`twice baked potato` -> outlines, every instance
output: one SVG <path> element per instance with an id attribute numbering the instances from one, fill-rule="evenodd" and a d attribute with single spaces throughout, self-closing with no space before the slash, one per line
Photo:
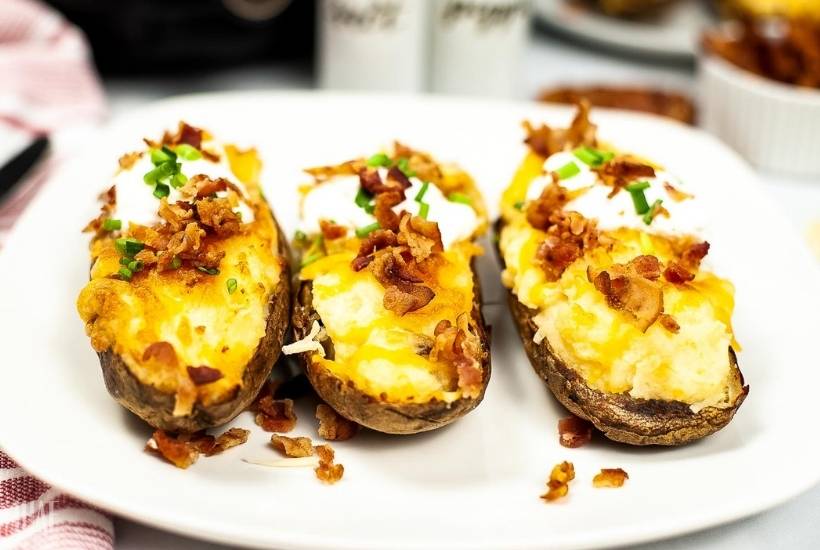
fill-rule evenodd
<path id="1" fill-rule="evenodd" d="M 486 229 L 486 214 L 480 194 L 469 175 L 455 167 L 439 164 L 430 156 L 396 143 L 392 151 L 335 165 L 306 170 L 315 180 L 302 189 L 301 228 L 296 237 L 296 249 L 302 253 L 293 324 L 295 342 L 285 347 L 285 353 L 298 354 L 308 378 L 321 398 L 343 416 L 376 431 L 395 434 L 408 434 L 439 428 L 470 412 L 482 400 L 490 375 L 489 341 L 481 311 L 481 294 L 472 259 L 483 251 L 472 240 Z"/>
<path id="2" fill-rule="evenodd" d="M 290 314 L 290 274 L 288 245 L 257 184 L 261 163 L 254 149 L 245 151 L 215 142 L 205 131 L 181 123 L 175 134 L 167 133 L 157 142 L 146 140 L 148 148 L 122 156 L 111 188 L 102 195 L 102 212 L 85 228 L 92 233 L 90 281 L 79 295 L 77 306 L 93 348 L 98 352 L 107 390 L 118 402 L 156 428 L 179 432 L 194 432 L 230 421 L 256 397 L 280 353 Z"/>
<path id="3" fill-rule="evenodd" d="M 531 363 L 559 401 L 574 414 L 589 421 L 610 439 L 636 445 L 679 445 L 707 436 L 728 424 L 748 393 L 736 360 L 731 318 L 734 305 L 734 288 L 730 282 L 711 273 L 702 262 L 709 251 L 699 200 L 671 174 L 644 160 L 600 145 L 584 104 L 567 130 L 526 125 L 529 151 L 504 194 L 497 234 L 511 311 Z"/>

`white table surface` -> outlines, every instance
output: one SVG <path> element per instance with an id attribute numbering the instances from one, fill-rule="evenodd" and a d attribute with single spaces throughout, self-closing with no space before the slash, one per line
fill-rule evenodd
<path id="1" fill-rule="evenodd" d="M 532 98 L 541 87 L 569 83 L 617 83 L 668 87 L 694 93 L 694 81 L 691 67 L 657 64 L 615 57 L 553 40 L 537 33 L 527 53 L 520 98 Z M 820 486 L 771 511 L 737 522 L 687 536 L 642 546 L 645 550 L 694 548 L 711 549 L 742 548 L 746 549 L 789 548 L 820 548 Z M 122 79 L 106 81 L 113 116 L 153 100 L 184 93 L 249 89 L 292 89 L 313 87 L 313 79 L 308 68 L 303 66 L 260 66 L 220 72 L 210 75 L 144 79 Z M 803 234 L 811 223 L 820 221 L 820 182 L 760 174 L 776 203 L 786 211 Z M 115 521 L 117 548 L 122 550 L 165 549 L 210 549 L 227 548 L 171 534 L 124 519 Z M 771 465 L 774 469 L 788 465 L 784 463 Z M 807 430 L 806 437 L 815 437 L 811 430 Z M 788 455 L 788 449 L 784 449 L 784 461 Z"/>

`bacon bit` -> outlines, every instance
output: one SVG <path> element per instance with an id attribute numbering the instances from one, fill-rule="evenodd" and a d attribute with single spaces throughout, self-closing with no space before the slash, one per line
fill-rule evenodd
<path id="1" fill-rule="evenodd" d="M 431 182 L 437 185 L 443 184 L 443 175 L 439 166 L 431 156 L 423 152 L 417 151 L 397 141 L 394 144 L 394 161 L 405 157 L 408 161 L 408 167 L 423 181 Z"/>
<path id="2" fill-rule="evenodd" d="M 176 233 L 170 238 L 163 254 L 158 257 L 158 268 L 161 272 L 170 268 L 174 256 L 180 256 L 187 255 L 193 258 L 201 247 L 202 238 L 207 234 L 195 221 L 187 224 L 184 231 L 180 231 Z"/>
<path id="3" fill-rule="evenodd" d="M 138 152 L 134 152 L 123 154 L 118 160 L 119 165 L 121 169 L 126 170 L 132 168 L 137 161 L 142 157 L 142 152 L 136 151 Z"/>
<path id="4" fill-rule="evenodd" d="M 655 176 L 655 171 L 653 167 L 642 163 L 627 159 L 617 159 L 606 163 L 600 167 L 593 169 L 603 182 L 613 188 L 609 194 L 609 198 L 614 197 L 620 190 L 636 180 L 643 178 L 650 178 Z"/>
<path id="5" fill-rule="evenodd" d="M 375 252 L 383 249 L 397 245 L 397 235 L 391 231 L 379 229 L 366 236 L 361 242 L 357 256 L 351 264 L 354 271 L 359 271 L 369 265 L 373 261 Z"/>
<path id="6" fill-rule="evenodd" d="M 339 481 L 343 476 L 344 472 L 344 468 L 342 464 L 333 464 L 335 454 L 332 448 L 328 445 L 321 445 L 314 448 L 320 460 L 319 466 L 314 470 L 317 478 L 321 481 L 328 484 L 333 484 Z"/>
<path id="7" fill-rule="evenodd" d="M 192 465 L 199 458 L 199 452 L 190 442 L 184 441 L 180 441 L 167 434 L 162 430 L 156 430 L 153 434 L 147 445 L 148 449 L 158 451 L 160 455 L 173 464 L 178 468 L 185 469 Z M 151 445 L 152 440 L 156 448 Z"/>
<path id="8" fill-rule="evenodd" d="M 415 266 L 408 263 L 402 255 L 400 250 L 395 248 L 391 248 L 377 255 L 374 261 L 372 269 L 374 276 L 385 288 L 402 283 L 419 283 L 423 280 L 420 273 Z"/>
<path id="9" fill-rule="evenodd" d="M 582 100 L 577 104 L 578 110 L 569 128 L 565 129 L 553 129 L 543 124 L 537 128 L 533 127 L 527 120 L 523 123 L 527 136 L 524 141 L 533 152 L 545 158 L 563 150 L 581 145 L 595 146 L 596 142 L 596 126 L 589 121 L 589 104 L 586 100 Z"/>
<path id="10" fill-rule="evenodd" d="M 357 256 L 351 263 L 351 268 L 356 272 L 360 271 L 370 265 L 374 258 L 371 254 L 370 256 Z"/>
<path id="11" fill-rule="evenodd" d="M 304 171 L 313 177 L 316 182 L 322 182 L 339 175 L 358 175 L 363 166 L 363 162 L 359 160 L 351 160 L 338 165 L 313 167 L 305 170 Z"/>
<path id="12" fill-rule="evenodd" d="M 191 126 L 183 122 L 180 122 L 177 135 L 174 139 L 174 145 L 184 143 L 197 149 L 201 149 L 202 135 L 202 130 Z"/>
<path id="13" fill-rule="evenodd" d="M 690 199 L 694 197 L 693 195 L 682 191 L 676 188 L 669 183 L 664 181 L 664 187 L 667 192 L 672 199 L 677 202 L 681 202 L 687 199 Z"/>
<path id="14" fill-rule="evenodd" d="M 213 179 L 203 174 L 198 174 L 191 177 L 181 189 L 181 193 L 185 196 L 200 199 L 211 196 L 218 192 L 225 191 L 231 189 L 240 194 L 238 188 L 225 178 L 219 178 Z"/>
<path id="15" fill-rule="evenodd" d="M 230 202 L 227 198 L 211 198 L 197 201 L 195 205 L 198 215 L 202 224 L 211 228 L 215 231 L 218 236 L 224 237 L 236 234 L 240 231 L 241 221 L 239 217 L 232 209 Z"/>
<path id="16" fill-rule="evenodd" d="M 358 424 L 341 416 L 334 409 L 323 403 L 319 403 L 314 414 L 319 422 L 318 432 L 319 436 L 326 440 L 333 441 L 342 441 L 350 439 L 358 432 L 359 428 Z"/>
<path id="17" fill-rule="evenodd" d="M 582 250 L 579 244 L 575 242 L 564 242 L 555 237 L 548 237 L 538 248 L 536 254 L 536 258 L 541 264 L 547 276 L 547 280 L 552 281 L 557 281 L 568 267 L 576 260 L 582 256 Z"/>
<path id="18" fill-rule="evenodd" d="M 249 430 L 238 428 L 231 428 L 216 438 L 214 446 L 209 451 L 205 452 L 206 456 L 213 456 L 233 447 L 246 443 L 248 439 L 250 432 Z"/>
<path id="19" fill-rule="evenodd" d="M 702 260 L 708 253 L 711 245 L 705 241 L 698 243 L 692 244 L 685 249 L 681 257 L 681 263 L 684 268 L 696 273 L 700 266 Z"/>
<path id="20" fill-rule="evenodd" d="M 592 424 L 585 420 L 575 416 L 572 416 L 558 420 L 559 443 L 564 447 L 571 448 L 579 448 L 592 440 Z"/>
<path id="21" fill-rule="evenodd" d="M 398 190 L 398 186 L 394 188 L 382 182 L 380 174 L 376 168 L 364 168 L 359 171 L 360 187 L 374 196 L 383 193 Z M 401 200 L 405 200 L 403 196 Z"/>
<path id="22" fill-rule="evenodd" d="M 99 195 L 98 198 L 102 203 L 99 215 L 93 219 L 83 228 L 82 232 L 93 232 L 98 234 L 102 233 L 104 220 L 109 218 L 111 214 L 115 209 L 116 205 L 116 186 L 114 185 Z"/>
<path id="23" fill-rule="evenodd" d="M 398 214 L 393 211 L 393 207 L 404 201 L 404 195 L 403 191 L 390 190 L 376 195 L 373 215 L 379 223 L 381 228 L 395 232 L 398 232 L 400 219 Z"/>
<path id="24" fill-rule="evenodd" d="M 172 367 L 176 367 L 178 363 L 176 354 L 173 345 L 168 342 L 163 341 L 159 341 L 151 344 L 145 348 L 142 357 L 143 362 L 154 360 L 164 365 Z"/>
<path id="25" fill-rule="evenodd" d="M 665 269 L 663 273 L 665 279 L 669 282 L 677 285 L 684 284 L 695 279 L 695 274 L 690 272 L 681 265 L 674 261 L 670 261 Z"/>
<path id="26" fill-rule="evenodd" d="M 633 268 L 638 275 L 650 280 L 657 280 L 661 274 L 661 265 L 657 257 L 650 255 L 639 255 L 631 260 L 628 265 Z"/>
<path id="27" fill-rule="evenodd" d="M 181 201 L 174 204 L 169 204 L 166 198 L 161 198 L 160 205 L 158 212 L 159 217 L 165 221 L 170 227 L 175 232 L 183 229 L 194 217 L 194 212 L 190 205 L 186 202 Z"/>
<path id="28" fill-rule="evenodd" d="M 293 458 L 298 458 L 312 456 L 314 452 L 311 439 L 307 437 L 300 437 L 292 438 L 285 436 L 275 434 L 271 436 L 271 444 L 276 450 L 288 457 Z"/>
<path id="29" fill-rule="evenodd" d="M 547 483 L 548 491 L 540 497 L 546 501 L 551 502 L 564 497 L 568 494 L 568 485 L 575 477 L 574 465 L 570 462 L 565 461 L 553 467 L 549 479 Z"/>
<path id="30" fill-rule="evenodd" d="M 680 329 L 680 325 L 673 316 L 664 313 L 660 315 L 658 321 L 664 328 L 670 332 L 675 334 L 679 333 Z"/>
<path id="31" fill-rule="evenodd" d="M 333 240 L 345 237 L 347 233 L 347 228 L 341 225 L 339 225 L 329 220 L 321 219 L 320 222 L 320 229 L 325 239 L 329 240 Z"/>
<path id="32" fill-rule="evenodd" d="M 296 424 L 297 418 L 293 409 L 293 400 L 289 399 L 275 400 L 270 395 L 266 395 L 257 402 L 257 413 L 255 421 L 264 431 L 273 432 L 289 432 L 293 430 Z"/>
<path id="33" fill-rule="evenodd" d="M 393 165 L 388 171 L 387 178 L 389 182 L 395 182 L 400 187 L 404 190 L 412 186 L 411 182 L 405 174 L 397 167 Z"/>
<path id="34" fill-rule="evenodd" d="M 198 386 L 212 383 L 222 378 L 223 374 L 217 369 L 205 365 L 196 367 L 188 366 L 187 369 L 188 374 L 193 383 Z"/>
<path id="35" fill-rule="evenodd" d="M 212 452 L 216 445 L 216 438 L 203 432 L 194 435 L 187 442 L 194 447 L 199 453 L 208 455 L 208 453 Z M 178 438 L 183 441 L 183 435 Z"/>
<path id="36" fill-rule="evenodd" d="M 395 313 L 400 316 L 420 309 L 429 303 L 435 296 L 433 290 L 426 286 L 400 282 L 387 287 L 385 293 L 383 300 L 383 304 L 384 308 Z"/>
<path id="37" fill-rule="evenodd" d="M 458 386 L 465 398 L 477 398 L 481 392 L 484 374 L 481 365 L 486 353 L 482 350 L 480 340 L 469 325 L 470 315 L 462 312 L 457 318 L 455 327 L 449 320 L 442 320 L 436 326 L 434 332 L 435 339 L 430 354 L 430 360 L 450 364 L 455 366 L 458 379 Z"/>
<path id="38" fill-rule="evenodd" d="M 554 217 L 555 213 L 561 211 L 569 200 L 568 192 L 565 188 L 554 182 L 546 185 L 538 199 L 531 201 L 527 208 L 526 214 L 528 222 L 536 229 L 547 230 L 550 226 L 555 224 Z"/>
<path id="39" fill-rule="evenodd" d="M 640 330 L 645 332 L 651 324 L 655 322 L 663 311 L 663 293 L 659 284 L 641 275 L 636 267 L 642 260 L 636 263 L 639 257 L 626 264 L 613 264 L 609 269 L 597 271 L 588 266 L 587 272 L 588 280 L 606 297 L 608 305 L 613 309 L 623 311 L 631 316 Z"/>
<path id="40" fill-rule="evenodd" d="M 436 252 L 443 252 L 443 245 L 439 228 L 436 222 L 426 220 L 418 216 L 412 216 L 408 213 L 404 213 L 399 224 L 398 243 L 409 247 L 410 252 L 415 260 L 420 263 Z"/>
<path id="41" fill-rule="evenodd" d="M 596 488 L 617 488 L 622 487 L 627 479 L 629 479 L 627 472 L 620 468 L 612 469 L 603 468 L 593 479 L 593 486 Z"/>

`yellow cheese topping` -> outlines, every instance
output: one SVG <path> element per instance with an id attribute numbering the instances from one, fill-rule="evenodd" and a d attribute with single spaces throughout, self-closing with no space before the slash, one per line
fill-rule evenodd
<path id="1" fill-rule="evenodd" d="M 731 324 L 731 318 L 734 305 L 734 289 L 732 283 L 700 269 L 694 281 L 685 285 L 663 283 L 664 312 L 673 316 L 681 328 L 676 335 L 655 322 L 643 334 L 624 312 L 609 307 L 603 295 L 587 279 L 587 266 L 603 269 L 615 263 L 626 263 L 640 254 L 653 255 L 665 263 L 674 257 L 670 241 L 663 236 L 649 234 L 633 229 L 620 229 L 606 233 L 616 241 L 612 248 L 597 247 L 570 265 L 557 282 L 547 281 L 543 270 L 536 260 L 536 251 L 547 235 L 528 224 L 525 213 L 514 206 L 523 200 L 530 182 L 542 173 L 543 158 L 530 153 L 524 160 L 502 198 L 502 213 L 506 223 L 500 235 L 500 246 L 506 267 L 502 275 L 503 283 L 511 289 L 522 303 L 538 312 L 534 320 L 539 328 L 536 339 L 545 338 L 564 362 L 578 371 L 592 388 L 613 393 L 627 392 L 633 397 L 683 401 L 691 405 L 693 409 L 730 402 L 725 394 L 731 372 L 728 356 L 728 347 L 735 344 Z"/>
<path id="2" fill-rule="evenodd" d="M 241 387 L 244 371 L 265 333 L 270 299 L 280 280 L 284 259 L 277 254 L 277 227 L 258 187 L 258 175 L 261 165 L 255 151 L 241 152 L 229 145 L 226 149 L 232 173 L 245 185 L 248 202 L 254 210 L 254 221 L 243 226 L 242 233 L 215 241 L 217 249 L 225 252 L 217 275 L 207 275 L 189 267 L 161 272 L 151 269 L 135 274 L 130 282 L 113 278 L 120 268 L 120 257 L 111 238 L 96 239 L 92 244 L 91 280 L 79 295 L 77 306 L 96 351 L 110 349 L 120 356 L 139 381 L 168 393 L 174 393 L 182 380 L 187 380 L 187 366 L 207 366 L 219 370 L 223 376 L 217 381 L 196 388 L 198 398 L 205 406 L 231 398 L 236 388 Z M 143 358 L 146 348 L 155 342 L 168 342 L 174 347 L 178 362 L 176 368 Z M 228 279 L 236 279 L 234 292 L 228 292 Z"/>

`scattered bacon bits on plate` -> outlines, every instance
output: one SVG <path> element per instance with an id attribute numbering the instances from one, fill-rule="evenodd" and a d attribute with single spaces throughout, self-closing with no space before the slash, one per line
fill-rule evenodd
<path id="1" fill-rule="evenodd" d="M 321 403 L 316 408 L 315 416 L 319 422 L 318 433 L 324 440 L 333 441 L 342 441 L 350 439 L 358 432 L 359 428 L 358 424 L 343 417 L 328 405 Z"/>
<path id="2" fill-rule="evenodd" d="M 590 422 L 575 416 L 572 416 L 558 420 L 559 442 L 563 447 L 572 448 L 580 447 L 591 441 L 592 435 L 592 426 Z"/>
<path id="3" fill-rule="evenodd" d="M 568 494 L 568 485 L 575 477 L 574 465 L 570 462 L 565 461 L 553 467 L 547 485 L 548 491 L 540 497 L 546 501 L 551 502 L 564 497 Z"/>
<path id="4" fill-rule="evenodd" d="M 256 412 L 255 422 L 264 430 L 268 432 L 289 432 L 293 430 L 296 424 L 297 418 L 293 409 L 293 400 L 289 399 L 275 400 L 271 395 L 266 395 L 257 401 L 255 406 Z"/>
<path id="5" fill-rule="evenodd" d="M 341 464 L 334 464 L 334 460 L 335 454 L 333 449 L 327 444 L 316 446 L 315 450 L 320 459 L 319 466 L 314 469 L 317 478 L 321 481 L 328 484 L 333 484 L 341 480 L 344 473 L 344 466 Z"/>
<path id="6" fill-rule="evenodd" d="M 622 468 L 611 469 L 603 468 L 593 479 L 593 486 L 596 488 L 618 488 L 623 486 L 625 482 L 629 477 L 627 473 Z"/>
<path id="7" fill-rule="evenodd" d="M 157 453 L 176 466 L 183 469 L 187 468 L 197 461 L 199 455 L 212 456 L 228 449 L 242 444 L 246 442 L 250 433 L 247 429 L 232 428 L 217 437 L 203 433 L 173 435 L 161 430 L 156 430 L 146 444 L 146 449 Z"/>
<path id="8" fill-rule="evenodd" d="M 271 443 L 273 447 L 286 456 L 290 458 L 300 458 L 314 455 L 314 451 L 311 439 L 307 437 L 299 437 L 293 438 L 276 434 L 271 436 Z"/>

